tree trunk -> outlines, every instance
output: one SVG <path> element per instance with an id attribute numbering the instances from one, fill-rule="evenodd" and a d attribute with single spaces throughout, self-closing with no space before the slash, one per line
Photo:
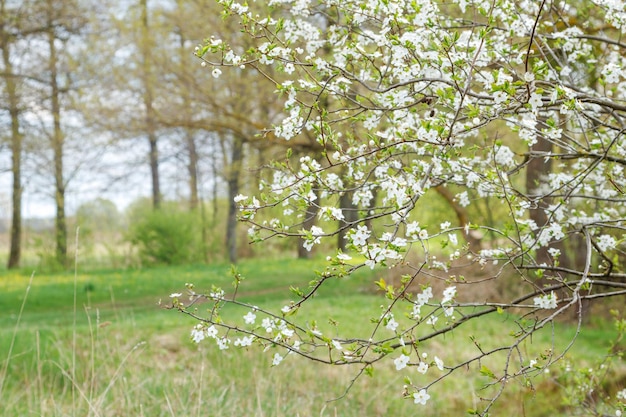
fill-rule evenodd
<path id="1" fill-rule="evenodd" d="M 199 159 L 195 139 L 192 132 L 188 131 L 186 137 L 188 156 L 189 191 L 190 189 L 189 206 L 190 210 L 195 210 L 198 206 L 199 201 L 198 190 L 198 161 Z"/>
<path id="2" fill-rule="evenodd" d="M 530 218 L 536 223 L 540 231 L 550 220 L 544 209 L 552 203 L 552 197 L 543 197 L 542 185 L 553 168 L 552 158 L 545 158 L 545 154 L 550 154 L 553 150 L 553 144 L 542 136 L 538 135 L 537 142 L 531 149 L 531 156 L 526 171 L 527 195 L 537 198 L 537 206 L 534 210 L 530 210 Z M 559 266 L 569 269 L 582 271 L 585 266 L 587 248 L 582 235 L 574 235 L 569 238 L 570 248 L 562 241 L 554 241 L 536 250 L 535 260 L 537 264 L 553 265 L 553 260 L 549 253 L 550 247 L 560 251 Z M 583 308 L 583 318 L 587 320 L 590 300 L 582 300 Z M 538 129 L 546 127 L 545 117 L 540 115 L 538 119 Z M 539 286 L 549 285 L 550 281 L 544 278 L 536 281 Z M 573 319 L 577 319 L 577 311 L 575 310 Z"/>
<path id="3" fill-rule="evenodd" d="M 21 180 L 21 165 L 22 141 L 18 127 L 14 125 L 12 128 L 11 149 L 12 155 L 12 173 L 13 177 L 12 194 L 12 216 L 10 236 L 10 252 L 7 267 L 9 270 L 20 266 L 21 253 L 22 219 L 21 210 L 22 193 Z"/>
<path id="4" fill-rule="evenodd" d="M 546 158 L 546 155 L 550 155 L 553 150 L 552 142 L 538 134 L 537 141 L 530 149 L 530 158 L 526 168 L 526 182 L 527 194 L 531 199 L 535 199 L 535 208 L 529 211 L 529 218 L 534 221 L 541 231 L 549 221 L 545 210 L 551 203 L 551 198 L 544 195 L 543 186 L 548 176 L 552 171 L 552 158 Z M 560 260 L 562 264 L 569 264 L 569 259 L 567 251 L 562 242 L 552 242 L 547 245 L 537 249 L 535 255 L 535 260 L 537 264 L 551 265 L 552 259 L 548 251 L 550 247 L 559 249 L 561 252 Z M 545 116 L 539 115 L 537 123 L 539 129 L 546 127 Z"/>
<path id="5" fill-rule="evenodd" d="M 51 110 L 53 121 L 52 145 L 53 155 L 56 211 L 55 224 L 56 248 L 56 260 L 63 267 L 67 266 L 67 229 L 65 211 L 65 185 L 63 169 L 64 160 L 63 159 L 64 137 L 61 125 L 60 93 L 58 83 L 56 38 L 52 21 L 52 17 L 53 9 L 52 0 L 48 0 L 49 24 L 48 34 L 49 52 L 49 63 L 51 94 Z"/>
<path id="6" fill-rule="evenodd" d="M 189 194 L 189 208 L 192 212 L 197 209 L 199 204 L 198 187 L 198 163 L 199 159 L 198 155 L 194 129 L 192 128 L 193 114 L 190 97 L 190 86 L 187 80 L 188 69 L 193 63 L 189 62 L 189 52 L 185 45 L 184 27 L 178 27 L 177 29 L 179 36 L 179 45 L 178 49 L 179 61 L 178 71 L 181 77 L 182 82 L 179 88 L 182 100 L 183 126 L 185 139 L 184 144 L 187 155 L 187 163 Z M 184 0 L 177 0 L 177 8 L 181 13 L 184 8 Z"/>
<path id="7" fill-rule="evenodd" d="M 211 169 L 213 177 L 212 192 L 212 217 L 211 221 L 213 226 L 217 225 L 219 207 L 218 192 L 220 173 L 218 169 L 217 160 L 217 156 L 212 156 L 211 163 Z"/>
<path id="8" fill-rule="evenodd" d="M 161 196 L 160 187 L 158 149 L 158 140 L 154 132 L 149 128 L 148 136 L 149 146 L 150 144 L 149 158 L 152 186 L 152 193 L 153 209 L 159 209 L 161 205 Z M 146 119 L 147 121 L 153 119 L 150 115 Z"/>
<path id="9" fill-rule="evenodd" d="M 226 243 L 228 250 L 229 259 L 231 263 L 237 263 L 237 237 L 236 233 L 237 219 L 237 213 L 238 209 L 234 199 L 240 192 L 240 175 L 243 157 L 243 145 L 244 141 L 240 136 L 235 136 L 232 143 L 231 155 L 227 181 L 228 191 L 228 212 L 226 232 Z"/>
<path id="10" fill-rule="evenodd" d="M 153 208 L 158 209 L 161 204 L 161 200 L 159 168 L 158 138 L 155 131 L 155 126 L 156 119 L 153 104 L 154 99 L 153 94 L 153 90 L 152 69 L 150 63 L 151 46 L 149 28 L 147 0 L 140 0 L 141 14 L 141 43 L 142 65 L 144 87 L 143 98 L 145 110 L 145 124 L 149 146 L 149 160 L 151 175 Z"/>
<path id="11" fill-rule="evenodd" d="M 1 36 L 3 61 L 6 75 L 4 75 L 9 111 L 11 122 L 11 132 L 10 147 L 12 159 L 12 165 L 11 170 L 13 179 L 12 190 L 12 217 L 10 235 L 10 250 L 7 268 L 11 269 L 19 267 L 21 255 L 21 241 L 22 227 L 21 204 L 22 198 L 21 171 L 22 137 L 19 130 L 19 113 L 17 91 L 16 83 L 14 77 L 12 64 L 10 60 L 10 46 L 9 35 L 3 27 Z M 1 15 L 4 20 L 4 3 L 3 1 Z"/>
<path id="12" fill-rule="evenodd" d="M 189 193 L 189 207 L 191 211 L 197 209 L 199 203 L 198 176 L 198 168 L 199 158 L 196 141 L 193 129 L 189 126 L 191 125 L 192 111 L 189 98 L 187 92 L 183 92 L 183 97 L 185 117 L 187 126 L 184 127 L 185 131 L 185 145 L 187 153 L 187 164 Z M 182 49 L 182 37 L 181 39 L 181 51 Z"/>
<path id="13" fill-rule="evenodd" d="M 357 208 L 352 201 L 354 192 L 350 191 L 347 191 L 340 195 L 339 202 L 340 207 L 344 216 L 344 220 L 339 222 L 339 227 L 343 227 L 343 223 L 353 223 L 357 221 L 359 217 Z M 338 239 L 337 244 L 338 249 L 342 251 L 342 252 L 346 252 L 347 245 L 347 241 L 345 237 L 347 230 L 342 228 L 337 234 Z"/>
<path id="14" fill-rule="evenodd" d="M 531 198 L 537 198 L 536 205 L 530 210 L 529 215 L 530 219 L 533 220 L 540 229 L 547 223 L 548 219 L 544 209 L 547 203 L 542 197 L 542 188 L 547 176 L 552 171 L 552 162 L 551 158 L 545 158 L 544 154 L 552 152 L 552 143 L 539 135 L 536 142 L 530 149 L 531 155 L 526 170 L 526 181 L 527 195 Z M 540 264 L 549 262 L 550 258 L 548 252 L 548 246 L 536 249 L 536 262 Z"/>

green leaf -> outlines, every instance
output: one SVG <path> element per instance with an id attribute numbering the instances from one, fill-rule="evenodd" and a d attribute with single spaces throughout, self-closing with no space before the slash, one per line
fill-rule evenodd
<path id="1" fill-rule="evenodd" d="M 480 371 L 481 374 L 485 376 L 489 377 L 493 379 L 497 379 L 496 375 L 488 368 L 484 365 L 482 365 Z"/>
<path id="2" fill-rule="evenodd" d="M 303 297 L 304 295 L 303 291 L 296 287 L 291 286 L 290 289 L 290 291 L 294 294 L 299 297 Z"/>

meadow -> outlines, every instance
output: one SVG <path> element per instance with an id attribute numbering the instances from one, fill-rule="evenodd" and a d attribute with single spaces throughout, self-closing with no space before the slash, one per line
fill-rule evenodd
<path id="1" fill-rule="evenodd" d="M 256 349 L 219 351 L 213 343 L 194 344 L 188 335 L 195 322 L 179 312 L 163 308 L 172 292 L 184 292 L 185 283 L 193 282 L 198 290 L 219 286 L 228 292 L 232 281 L 229 264 L 191 266 L 73 272 L 43 274 L 0 270 L 0 408 L 5 416 L 354 416 L 461 416 L 480 405 L 487 379 L 474 369 L 461 370 L 434 390 L 427 406 L 419 406 L 402 397 L 403 375 L 388 361 L 376 368 L 374 377 L 363 376 L 343 395 L 359 368 L 317 365 L 291 355 L 277 367 L 271 367 L 271 352 L 263 353 Z M 598 388 L 612 394 L 622 387 L 626 374 L 619 360 L 600 378 L 594 370 L 617 334 L 611 320 L 598 320 L 583 330 L 562 364 L 525 383 L 514 383 L 492 411 L 493 415 L 553 416 L 590 412 L 572 403 L 571 394 L 583 383 L 597 383 L 597 397 L 590 396 L 587 402 L 600 400 Z M 298 313 L 329 328 L 329 319 L 340 324 L 343 332 L 360 335 L 372 326 L 368 319 L 384 301 L 373 283 L 384 271 L 367 271 L 345 280 L 337 280 L 311 301 L 310 309 Z M 314 277 L 311 271 L 322 263 L 318 260 L 255 260 L 243 261 L 238 267 L 245 279 L 240 297 L 254 304 L 279 308 L 292 298 L 288 286 L 299 283 L 302 287 Z M 463 357 L 473 348 L 471 338 L 478 335 L 485 344 L 496 343 L 509 336 L 511 321 L 505 314 L 465 325 L 446 337 L 430 345 L 429 349 L 450 361 Z M 567 343 L 575 332 L 573 324 L 559 323 L 529 341 L 523 348 L 538 352 Z M 588 370 L 592 372 L 565 371 L 566 366 Z"/>

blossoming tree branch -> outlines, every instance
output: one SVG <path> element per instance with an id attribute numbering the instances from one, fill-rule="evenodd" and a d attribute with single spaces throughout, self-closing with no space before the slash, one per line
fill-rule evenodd
<path id="1" fill-rule="evenodd" d="M 262 181 L 258 195 L 237 197 L 241 219 L 248 224 L 250 238 L 259 244 L 276 237 L 296 238 L 308 251 L 340 234 L 346 245 L 333 253 L 307 289 L 293 288 L 293 301 L 284 306 L 254 306 L 218 288 L 202 295 L 189 286 L 190 298 L 173 294 L 174 305 L 199 321 L 191 333 L 196 342 L 211 338 L 222 349 L 256 345 L 269 351 L 268 363 L 278 365 L 290 355 L 338 366 L 356 365 L 355 379 L 384 365 L 406 374 L 403 395 L 418 404 L 427 404 L 441 380 L 472 368 L 486 377 L 491 388 L 476 413 L 484 416 L 512 379 L 530 380 L 563 356 L 569 346 L 549 346 L 544 355 L 529 357 L 520 346 L 561 316 L 573 317 L 581 328 L 589 300 L 626 294 L 626 275 L 623 269 L 626 202 L 626 42 L 626 12 L 623 2 L 608 0 L 579 1 L 495 0 L 270 0 L 265 4 L 221 0 L 226 17 L 239 20 L 242 33 L 224 39 L 212 37 L 195 52 L 216 79 L 231 71 L 253 71 L 274 85 L 284 104 L 283 119 L 262 133 L 268 138 L 294 144 L 312 138 L 316 154 L 295 155 L 291 152 L 271 166 L 272 174 Z M 297 314 L 331 280 L 347 279 L 359 269 L 402 268 L 402 279 L 392 284 L 382 279 L 375 284 L 384 295 L 382 308 L 362 320 L 373 321 L 372 331 L 357 337 L 341 337 L 341 327 L 327 335 L 312 323 L 299 322 Z M 505 312 L 515 319 L 508 343 L 485 347 L 477 335 L 471 357 L 446 357 L 446 335 L 465 324 Z M 455 214 L 440 224 L 426 224 L 422 219 L 432 195 L 444 196 Z M 515 297 L 470 290 L 474 285 L 495 286 L 505 279 Z M 240 321 L 225 321 L 219 313 L 224 306 L 241 308 Z M 497 218 L 490 219 L 481 212 L 486 202 L 497 207 Z M 208 314 L 195 305 L 200 298 L 212 302 Z M 502 358 L 496 368 L 485 365 L 490 357 Z M 463 269 L 488 273 L 463 275 Z M 435 351 L 428 350 L 434 340 L 440 347 Z"/>

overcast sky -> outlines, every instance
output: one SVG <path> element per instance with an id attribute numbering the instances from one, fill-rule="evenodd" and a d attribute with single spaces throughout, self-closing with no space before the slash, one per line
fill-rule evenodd
<path id="1" fill-rule="evenodd" d="M 136 141 L 121 149 L 111 149 L 100 157 L 98 171 L 88 165 L 82 166 L 78 172 L 70 182 L 66 192 L 66 215 L 72 216 L 81 204 L 101 197 L 114 202 L 120 211 L 139 198 L 151 196 L 151 182 L 148 164 L 143 162 L 147 152 L 141 141 Z M 52 178 L 38 178 L 24 167 L 23 180 L 22 218 L 54 218 L 56 211 L 53 193 Z M 166 146 L 168 141 L 163 141 L 161 149 L 163 158 L 160 164 L 161 190 L 166 199 L 186 199 L 188 194 L 186 172 L 172 155 L 174 151 Z M 12 179 L 10 168 L 10 155 L 6 148 L 0 154 L 0 218 L 7 219 L 11 217 L 11 201 Z M 206 165 L 200 174 L 200 197 L 206 198 L 212 195 L 213 180 Z M 200 162 L 207 163 L 206 159 Z"/>

